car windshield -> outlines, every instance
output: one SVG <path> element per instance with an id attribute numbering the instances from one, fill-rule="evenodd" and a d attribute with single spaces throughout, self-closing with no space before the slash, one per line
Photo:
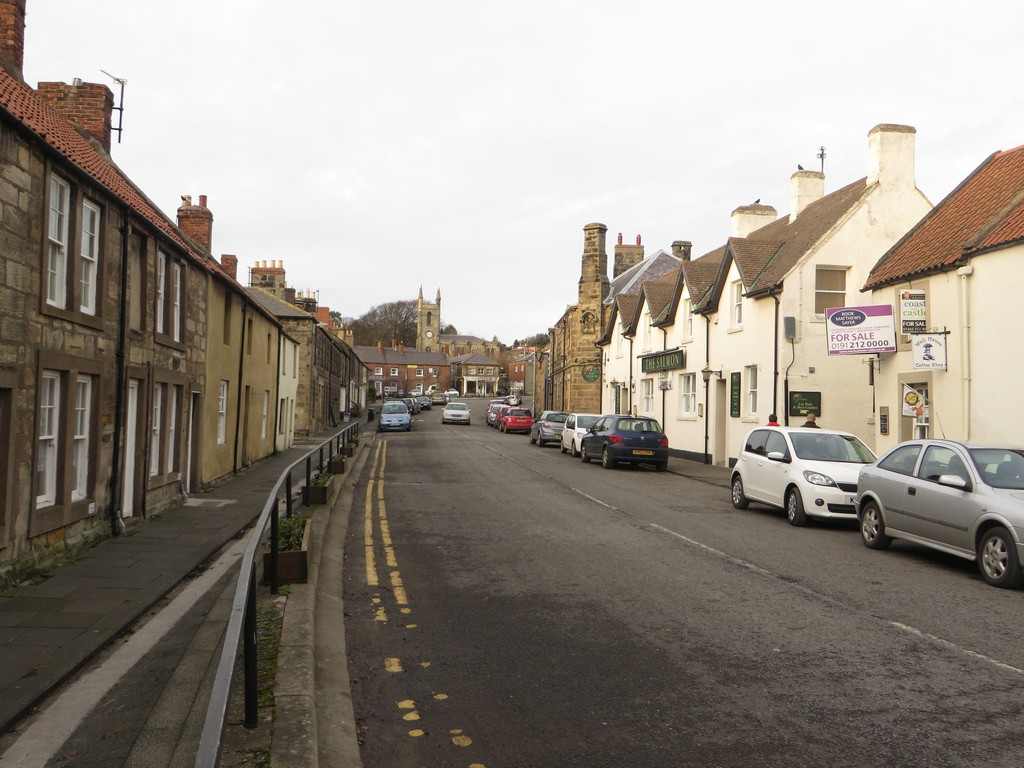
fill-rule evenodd
<path id="1" fill-rule="evenodd" d="M 450 403 L 446 408 L 446 410 L 468 410 L 468 405 L 464 403 Z"/>
<path id="2" fill-rule="evenodd" d="M 797 456 L 801 459 L 808 460 L 853 463 L 871 463 L 875 461 L 875 457 L 869 448 L 855 436 L 850 435 L 819 433 L 789 433 Z"/>
<path id="3" fill-rule="evenodd" d="M 596 422 L 599 417 L 598 416 L 582 415 L 578 415 L 576 424 L 577 428 L 589 428 Z"/>
<path id="4" fill-rule="evenodd" d="M 994 488 L 1013 489 L 1020 490 L 1024 489 L 1024 453 L 1018 450 L 991 448 L 971 448 L 970 454 L 975 464 L 986 483 Z"/>
<path id="5" fill-rule="evenodd" d="M 403 403 L 385 403 L 382 408 L 382 414 L 404 414 L 408 413 L 408 407 Z"/>

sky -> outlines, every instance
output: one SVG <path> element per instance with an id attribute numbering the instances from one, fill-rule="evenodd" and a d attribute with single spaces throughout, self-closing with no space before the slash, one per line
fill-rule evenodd
<path id="1" fill-rule="evenodd" d="M 881 122 L 915 127 L 917 187 L 936 204 L 992 153 L 1024 145 L 1024 101 L 1016 76 L 1022 71 L 1024 4 L 1008 0 L 961 3 L 865 0 L 853 5 L 804 0 L 771 3 L 650 0 L 521 0 L 515 4 L 466 0 L 289 0 L 101 0 L 27 0 L 24 78 L 33 87 L 40 81 L 107 83 L 118 97 L 124 79 L 123 132 L 111 151 L 116 164 L 173 220 L 182 195 L 206 195 L 214 217 L 213 254 L 236 254 L 242 283 L 255 261 L 282 260 L 290 287 L 317 292 L 320 304 L 353 318 L 380 304 L 442 293 L 441 318 L 461 332 L 508 343 L 547 331 L 577 297 L 585 225 L 606 224 L 609 267 L 618 233 L 630 244 L 640 235 L 647 255 L 689 239 L 694 258 L 725 244 L 732 210 L 758 200 L 788 214 L 790 177 L 799 166 L 824 171 L 826 194 L 867 175 L 867 133 Z"/>

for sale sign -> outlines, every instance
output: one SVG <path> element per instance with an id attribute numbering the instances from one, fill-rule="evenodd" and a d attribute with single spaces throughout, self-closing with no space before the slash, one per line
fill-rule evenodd
<path id="1" fill-rule="evenodd" d="M 826 310 L 826 320 L 828 355 L 867 354 L 896 351 L 896 337 L 892 305 L 875 305 L 858 307 L 835 307 Z"/>

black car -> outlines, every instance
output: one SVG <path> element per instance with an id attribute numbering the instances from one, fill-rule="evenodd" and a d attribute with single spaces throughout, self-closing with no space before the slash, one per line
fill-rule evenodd
<path id="1" fill-rule="evenodd" d="M 581 439 L 581 455 L 583 463 L 588 463 L 591 459 L 600 458 L 605 468 L 612 469 L 619 463 L 652 464 L 658 472 L 667 470 L 669 442 L 659 422 L 653 418 L 625 415 L 606 415 L 599 418 Z"/>

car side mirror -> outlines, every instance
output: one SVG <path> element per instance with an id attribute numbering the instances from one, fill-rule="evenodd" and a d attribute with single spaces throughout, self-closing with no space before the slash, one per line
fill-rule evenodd
<path id="1" fill-rule="evenodd" d="M 784 452 L 774 451 L 766 453 L 766 457 L 770 460 L 780 462 L 789 463 L 789 460 Z"/>
<path id="2" fill-rule="evenodd" d="M 970 491 L 972 486 L 969 480 L 959 475 L 953 474 L 942 474 L 937 477 L 937 484 L 965 491 Z"/>

